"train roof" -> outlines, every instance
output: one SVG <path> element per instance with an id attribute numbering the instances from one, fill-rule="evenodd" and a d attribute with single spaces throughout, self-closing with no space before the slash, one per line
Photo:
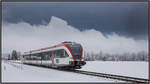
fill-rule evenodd
<path id="1" fill-rule="evenodd" d="M 33 52 L 45 50 L 58 47 L 61 46 L 63 46 L 65 44 L 71 44 L 76 42 L 66 41 L 65 41 L 60 44 L 54 46 L 43 48 L 38 49 L 34 50 L 31 50 L 27 52 L 24 52 L 24 54 L 28 53 L 32 53 Z"/>
<path id="2" fill-rule="evenodd" d="M 61 42 L 64 43 L 74 43 L 70 41 L 63 41 L 65 42 Z"/>

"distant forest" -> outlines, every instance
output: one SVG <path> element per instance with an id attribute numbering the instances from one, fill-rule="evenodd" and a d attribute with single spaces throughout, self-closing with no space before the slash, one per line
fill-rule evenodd
<path id="1" fill-rule="evenodd" d="M 137 53 L 128 53 L 118 54 L 112 55 L 107 53 L 103 53 L 101 50 L 98 54 L 92 53 L 84 52 L 85 60 L 88 61 L 148 61 L 148 53 L 144 52 L 144 51 Z"/>

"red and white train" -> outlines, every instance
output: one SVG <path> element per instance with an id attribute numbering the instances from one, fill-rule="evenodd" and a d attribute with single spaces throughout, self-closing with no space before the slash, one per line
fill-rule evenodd
<path id="1" fill-rule="evenodd" d="M 28 64 L 40 65 L 45 66 L 58 68 L 73 69 L 80 69 L 81 67 L 82 66 L 86 64 L 86 62 L 84 60 L 84 55 L 83 48 L 80 44 L 73 42 L 64 42 L 60 44 L 55 46 L 44 48 L 43 48 L 36 50 L 32 50 L 28 52 L 25 52 L 23 55 L 23 63 Z"/>

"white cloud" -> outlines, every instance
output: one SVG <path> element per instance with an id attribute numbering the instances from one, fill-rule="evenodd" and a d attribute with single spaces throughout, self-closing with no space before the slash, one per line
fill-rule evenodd
<path id="1" fill-rule="evenodd" d="M 33 26 L 27 23 L 23 22 L 22 22 L 15 24 L 10 23 L 4 24 L 2 26 L 2 51 L 3 53 L 10 52 L 14 49 L 21 52 L 28 51 L 31 49 L 36 49 L 51 46 L 58 44 L 64 41 L 72 41 L 80 43 L 83 45 L 85 51 L 92 52 L 98 53 L 100 50 L 106 53 L 114 54 L 118 53 L 118 54 L 126 52 L 133 52 L 138 53 L 136 52 L 144 51 L 148 52 L 148 40 L 134 40 L 134 39 L 121 36 L 120 36 L 115 33 L 110 34 L 106 36 L 104 36 L 102 32 L 92 29 L 83 31 L 78 30 L 78 29 L 67 24 L 67 22 L 59 18 L 53 16 L 51 19 L 50 23 L 47 25 Z"/>

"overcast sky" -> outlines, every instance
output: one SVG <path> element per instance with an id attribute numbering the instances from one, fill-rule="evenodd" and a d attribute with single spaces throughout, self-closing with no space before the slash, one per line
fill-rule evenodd
<path id="1" fill-rule="evenodd" d="M 73 26 L 79 29 L 80 30 L 91 29 L 95 29 L 104 33 L 105 34 L 113 32 L 115 32 L 120 35 L 136 38 L 134 39 L 147 39 L 148 31 L 148 3 L 146 2 L 95 2 L 91 3 L 85 2 L 87 3 L 75 2 L 47 2 L 31 2 L 27 3 L 23 2 L 22 3 L 10 2 L 4 2 L 3 5 L 3 21 L 5 22 L 12 23 L 16 23 L 22 21 L 26 22 L 30 24 L 35 25 L 43 24 L 45 25 L 49 23 L 51 17 L 54 16 L 61 18 L 67 21 L 69 25 Z"/>
<path id="2" fill-rule="evenodd" d="M 5 53 L 11 52 L 14 48 L 15 49 L 22 52 L 29 50 L 50 46 L 57 44 L 63 41 L 73 41 L 81 43 L 83 46 L 85 51 L 98 53 L 98 52 L 102 51 L 106 53 L 114 54 L 118 53 L 133 52 L 137 53 L 143 51 L 149 52 L 148 51 L 148 4 L 145 2 L 94 2 L 90 3 L 86 2 L 58 2 L 29 2 L 30 3 L 24 2 L 20 3 L 14 2 L 3 2 L 2 7 L 2 22 L 3 20 L 2 29 L 2 52 Z"/>

